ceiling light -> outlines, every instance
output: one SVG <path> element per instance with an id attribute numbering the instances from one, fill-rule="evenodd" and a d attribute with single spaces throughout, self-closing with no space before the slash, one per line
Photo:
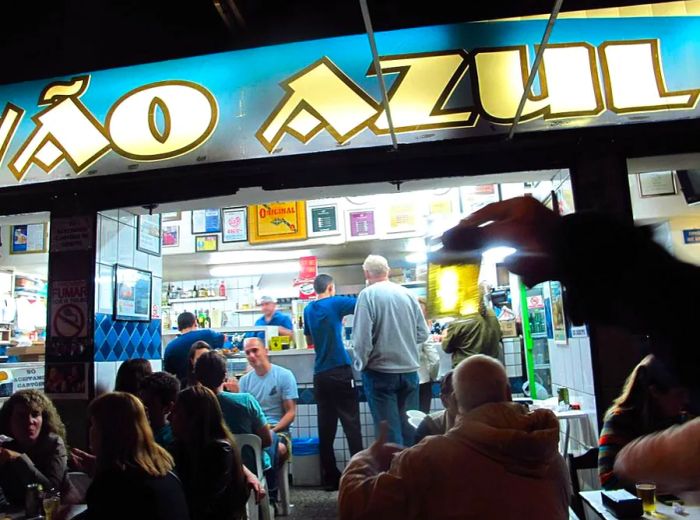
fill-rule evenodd
<path id="1" fill-rule="evenodd" d="M 407 262 L 415 264 L 423 264 L 427 262 L 427 254 L 423 252 L 419 252 L 415 253 L 412 253 L 406 256 L 405 259 Z"/>
<path id="2" fill-rule="evenodd" d="M 299 272 L 300 267 L 298 262 L 277 262 L 267 263 L 264 262 L 260 263 L 241 264 L 227 265 L 220 265 L 209 268 L 210 275 L 215 278 L 259 275 L 268 274 L 297 273 Z"/>

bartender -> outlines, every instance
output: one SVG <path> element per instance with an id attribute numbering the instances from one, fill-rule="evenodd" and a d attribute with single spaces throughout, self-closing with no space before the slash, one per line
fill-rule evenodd
<path id="1" fill-rule="evenodd" d="M 277 302 L 275 298 L 268 296 L 264 296 L 260 298 L 260 303 L 263 314 L 255 323 L 255 326 L 279 326 L 278 336 L 282 336 L 293 337 L 293 327 L 291 318 L 277 309 Z M 265 334 L 262 330 L 251 335 L 257 337 L 264 341 Z"/>

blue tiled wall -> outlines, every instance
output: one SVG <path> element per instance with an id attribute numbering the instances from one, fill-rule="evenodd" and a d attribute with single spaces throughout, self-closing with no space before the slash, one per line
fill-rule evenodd
<path id="1" fill-rule="evenodd" d="M 110 314 L 97 313 L 95 327 L 95 361 L 122 361 L 134 358 L 161 359 L 161 320 L 153 320 L 146 322 L 114 321 Z"/>

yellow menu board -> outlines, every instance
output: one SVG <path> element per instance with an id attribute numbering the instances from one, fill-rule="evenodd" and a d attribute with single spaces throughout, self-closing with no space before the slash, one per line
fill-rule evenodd
<path id="1" fill-rule="evenodd" d="M 249 242 L 253 244 L 257 243 L 299 240 L 307 238 L 305 201 L 289 201 L 287 202 L 278 202 L 253 205 L 248 207 Z"/>

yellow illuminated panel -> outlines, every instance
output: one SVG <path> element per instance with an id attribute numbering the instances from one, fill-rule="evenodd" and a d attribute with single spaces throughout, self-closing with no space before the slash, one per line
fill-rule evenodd
<path id="1" fill-rule="evenodd" d="M 305 202 L 299 201 L 290 201 L 288 202 L 278 202 L 254 205 L 248 207 L 249 243 L 257 243 L 305 239 L 307 235 Z"/>
<path id="2" fill-rule="evenodd" d="M 443 265 L 430 263 L 428 267 L 428 304 L 429 314 L 432 318 L 467 316 L 478 313 L 480 300 L 478 284 L 480 269 L 480 263 L 456 265 Z"/>

